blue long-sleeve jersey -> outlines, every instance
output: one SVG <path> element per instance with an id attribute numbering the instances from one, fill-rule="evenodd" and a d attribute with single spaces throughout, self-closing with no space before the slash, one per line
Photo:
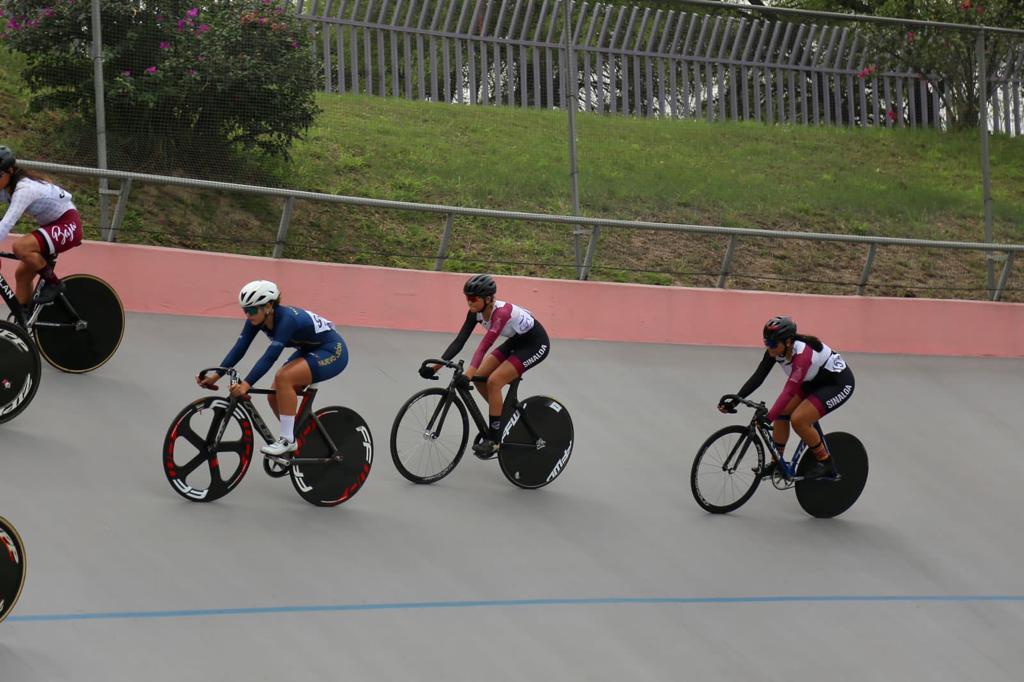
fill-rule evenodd
<path id="1" fill-rule="evenodd" d="M 245 378 L 246 383 L 253 385 L 266 374 L 280 356 L 285 346 L 306 350 L 314 350 L 327 343 L 340 341 L 340 337 L 331 322 L 309 311 L 297 307 L 278 305 L 275 310 L 273 330 L 257 326 L 246 320 L 243 329 L 236 342 L 222 362 L 223 367 L 234 367 L 243 357 L 257 334 L 261 330 L 271 338 L 270 345 Z"/>

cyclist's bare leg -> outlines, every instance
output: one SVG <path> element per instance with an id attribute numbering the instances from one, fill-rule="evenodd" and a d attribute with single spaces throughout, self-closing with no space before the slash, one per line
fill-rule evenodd
<path id="1" fill-rule="evenodd" d="M 792 428 L 808 446 L 809 450 L 820 460 L 827 458 L 828 454 L 822 438 L 813 426 L 822 416 L 815 405 L 809 401 L 804 400 L 796 407 L 791 416 Z"/>
<path id="2" fill-rule="evenodd" d="M 36 274 L 46 266 L 46 261 L 34 236 L 30 233 L 17 238 L 13 245 L 13 252 L 20 260 L 15 276 L 16 282 L 16 298 L 22 305 L 26 305 L 30 301 L 33 291 L 33 282 Z"/>
<path id="3" fill-rule="evenodd" d="M 492 372 L 499 366 L 500 362 L 495 356 L 488 354 L 484 359 L 474 375 L 478 377 L 489 377 Z M 474 382 L 477 389 L 484 398 L 488 399 L 487 387 L 485 383 L 478 382 Z"/>
<path id="4" fill-rule="evenodd" d="M 776 419 L 773 424 L 773 439 L 781 454 L 782 453 L 788 441 L 790 433 L 791 416 L 793 412 L 804 399 L 798 396 L 791 399 L 782 412 L 782 416 L 789 416 L 790 419 Z"/>
<path id="5" fill-rule="evenodd" d="M 297 412 L 298 401 L 297 392 L 312 383 L 312 375 L 308 364 L 305 359 L 300 357 L 286 364 L 276 373 L 272 387 L 276 392 L 268 395 L 268 402 L 275 415 L 279 417 L 282 415 L 294 417 Z"/>
<path id="6" fill-rule="evenodd" d="M 501 363 L 496 369 L 488 374 L 488 379 L 486 384 L 489 412 L 491 416 L 501 416 L 503 408 L 503 388 L 514 380 L 519 377 L 519 372 L 517 368 L 506 360 Z M 490 355 L 488 359 L 497 359 Z"/>

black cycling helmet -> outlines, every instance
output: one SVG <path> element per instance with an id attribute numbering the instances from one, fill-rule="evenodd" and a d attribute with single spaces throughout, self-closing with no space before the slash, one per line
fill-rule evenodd
<path id="1" fill-rule="evenodd" d="M 9 170 L 16 162 L 15 156 L 12 150 L 6 146 L 0 146 L 0 172 Z"/>
<path id="2" fill-rule="evenodd" d="M 473 295 L 483 297 L 494 296 L 496 292 L 496 284 L 491 276 L 484 274 L 479 274 L 472 277 L 465 282 L 463 289 L 466 296 Z"/>
<path id="3" fill-rule="evenodd" d="M 779 341 L 783 342 L 795 337 L 797 332 L 797 326 L 794 320 L 787 316 L 776 316 L 767 321 L 763 329 L 763 337 L 766 346 L 775 346 Z"/>

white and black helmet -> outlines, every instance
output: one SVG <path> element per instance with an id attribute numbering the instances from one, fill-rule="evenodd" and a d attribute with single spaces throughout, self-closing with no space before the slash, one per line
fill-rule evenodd
<path id="1" fill-rule="evenodd" d="M 255 280 L 243 286 L 239 294 L 239 303 L 241 307 L 255 306 L 259 306 L 277 301 L 280 297 L 280 293 L 276 284 L 270 281 L 264 280 Z"/>

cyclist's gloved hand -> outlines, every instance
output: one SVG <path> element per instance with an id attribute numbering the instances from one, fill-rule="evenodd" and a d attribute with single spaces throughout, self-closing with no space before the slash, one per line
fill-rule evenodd
<path id="1" fill-rule="evenodd" d="M 427 379 L 432 379 L 435 375 L 435 371 L 429 366 L 425 365 L 420 367 L 419 374 L 422 378 Z"/>
<path id="2" fill-rule="evenodd" d="M 735 413 L 738 402 L 736 398 L 728 396 L 723 396 L 718 403 L 718 408 L 720 412 L 727 413 Z"/>
<path id="3" fill-rule="evenodd" d="M 460 373 L 455 376 L 455 385 L 460 388 L 464 388 L 466 389 L 470 388 L 471 383 L 469 378 L 464 374 Z"/>

